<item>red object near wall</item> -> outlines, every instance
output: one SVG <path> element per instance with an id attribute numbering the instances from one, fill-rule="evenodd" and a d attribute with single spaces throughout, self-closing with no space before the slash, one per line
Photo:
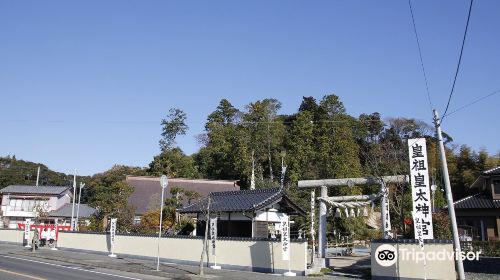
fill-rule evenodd
<path id="1" fill-rule="evenodd" d="M 55 225 L 46 224 L 48 225 L 35 224 L 32 224 L 31 226 L 30 224 L 30 229 L 34 229 L 32 228 L 39 230 L 40 232 L 46 229 L 54 230 L 55 226 Z M 60 230 L 65 231 L 70 231 L 71 226 L 68 226 L 58 225 L 56 231 L 56 240 L 58 240 L 58 234 Z M 25 226 L 25 224 L 23 223 L 18 223 L 18 228 L 24 230 Z"/>

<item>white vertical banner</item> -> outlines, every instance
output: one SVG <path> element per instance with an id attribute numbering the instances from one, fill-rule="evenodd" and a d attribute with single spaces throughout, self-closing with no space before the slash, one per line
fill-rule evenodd
<path id="1" fill-rule="evenodd" d="M 408 139 L 410 171 L 410 176 L 413 206 L 413 213 L 414 225 L 415 239 L 418 239 L 422 247 L 423 244 L 423 239 L 433 239 L 433 227 L 431 205 L 431 200 L 428 169 L 426 142 L 425 138 Z"/>
<path id="2" fill-rule="evenodd" d="M 117 257 L 116 256 L 114 253 L 114 247 L 116 231 L 117 222 L 117 218 L 111 218 L 110 229 L 110 240 L 111 254 L 107 256 L 113 257 Z"/>
<path id="3" fill-rule="evenodd" d="M 217 230 L 217 218 L 210 218 L 210 235 L 211 241 L 212 255 L 216 255 L 216 248 Z"/>
<path id="4" fill-rule="evenodd" d="M 313 189 L 311 192 L 311 202 L 310 200 L 311 206 L 311 236 L 314 237 L 315 231 L 314 232 L 315 209 L 315 192 Z"/>
<path id="5" fill-rule="evenodd" d="M 315 222 L 315 191 L 314 188 L 311 192 L 311 202 L 310 200 L 311 211 L 310 215 L 311 221 L 311 226 L 310 231 L 312 243 L 312 247 L 311 248 L 312 250 L 311 259 L 312 257 L 311 262 L 314 262 L 315 252 L 315 228 L 314 230 Z"/>
<path id="6" fill-rule="evenodd" d="M 116 231 L 117 218 L 113 218 L 111 219 L 110 228 L 110 238 L 112 246 L 114 244 Z"/>
<path id="7" fill-rule="evenodd" d="M 27 240 L 29 240 L 30 228 L 31 219 L 26 219 L 25 221 L 24 234 L 24 238 Z"/>
<path id="8" fill-rule="evenodd" d="M 382 188 L 384 199 L 383 198 L 384 205 L 381 206 L 385 208 L 383 212 L 385 216 L 383 220 L 384 222 L 383 228 L 384 232 L 384 238 L 393 238 L 392 228 L 391 223 L 390 217 L 389 198 L 389 190 L 385 184 L 383 184 L 383 190 Z"/>
<path id="9" fill-rule="evenodd" d="M 290 260 L 290 233 L 289 222 L 289 218 L 288 216 L 285 216 L 281 217 L 281 235 L 282 255 L 282 260 Z"/>
<path id="10" fill-rule="evenodd" d="M 389 202 L 387 198 L 384 206 L 385 208 L 386 218 L 385 216 L 384 232 L 391 238 L 393 237 L 392 233 L 392 229 L 391 224 L 389 210 L 390 212 L 389 206 Z"/>

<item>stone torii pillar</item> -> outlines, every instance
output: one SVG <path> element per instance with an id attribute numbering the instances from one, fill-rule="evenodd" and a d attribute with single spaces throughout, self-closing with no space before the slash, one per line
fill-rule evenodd
<path id="1" fill-rule="evenodd" d="M 396 176 L 368 177 L 356 178 L 331 179 L 315 180 L 304 180 L 298 181 L 298 187 L 309 188 L 321 187 L 321 197 L 324 198 L 328 197 L 327 190 L 328 187 L 334 187 L 347 186 L 352 187 L 356 185 L 380 185 L 385 191 L 385 184 L 392 183 L 405 183 L 409 181 L 408 176 L 402 175 L 398 175 Z M 319 219 L 318 247 L 319 258 L 326 258 L 326 249 L 327 245 L 326 232 L 326 223 L 327 207 L 324 201 L 320 200 Z M 385 223 L 385 216 L 382 216 L 383 226 Z"/>
<path id="2" fill-rule="evenodd" d="M 327 213 L 327 206 L 325 202 L 324 201 L 320 201 L 319 212 L 319 227 L 318 248 L 318 252 L 320 257 L 323 258 L 326 256 L 326 246 L 327 248 L 326 237 L 327 225 L 326 221 Z M 321 193 L 320 197 L 324 198 L 328 197 L 327 188 L 327 186 L 321 186 Z"/>

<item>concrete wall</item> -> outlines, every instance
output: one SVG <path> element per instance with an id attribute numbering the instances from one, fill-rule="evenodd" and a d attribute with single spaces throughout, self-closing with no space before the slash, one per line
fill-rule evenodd
<path id="1" fill-rule="evenodd" d="M 274 273 L 282 273 L 288 271 L 288 261 L 282 261 L 281 248 L 281 243 L 277 241 L 262 240 L 247 238 L 221 238 L 216 242 L 217 263 L 224 269 L 247 270 L 252 271 Z M 195 265 L 199 264 L 203 240 L 199 238 L 187 237 L 162 237 L 160 244 L 160 257 L 163 261 L 182 264 Z M 91 251 L 108 254 L 110 250 L 110 244 L 109 235 L 102 234 L 59 232 L 58 248 Z M 157 237 L 146 236 L 116 235 L 115 240 L 114 253 L 118 255 L 130 255 L 156 259 L 157 245 Z M 305 241 L 291 243 L 291 269 L 299 275 L 304 275 L 307 267 L 307 242 Z M 0 241 L 15 242 L 22 243 L 23 230 L 0 230 Z M 210 247 L 210 264 L 214 261 Z"/>
<path id="2" fill-rule="evenodd" d="M 23 242 L 24 231 L 20 230 L 1 230 L 0 228 L 0 242 L 4 242 L 17 243 L 22 244 Z"/>
<path id="3" fill-rule="evenodd" d="M 432 240 L 434 243 L 425 243 L 423 253 L 434 252 L 425 256 L 431 257 L 425 261 L 421 260 L 417 261 L 417 258 L 412 257 L 413 255 L 404 252 L 414 252 L 418 255 L 421 250 L 419 244 L 413 240 L 409 240 L 398 242 L 391 240 L 378 240 L 371 243 L 371 265 L 372 279 L 425 279 L 456 279 L 455 267 L 455 263 L 453 259 L 439 260 L 435 259 L 431 260 L 433 254 L 440 252 L 446 252 L 440 254 L 451 254 L 453 251 L 453 245 L 449 242 L 441 242 L 438 240 Z M 395 263 L 389 266 L 382 266 L 380 261 L 377 260 L 377 249 L 384 245 L 389 245 L 393 246 L 397 254 Z"/>

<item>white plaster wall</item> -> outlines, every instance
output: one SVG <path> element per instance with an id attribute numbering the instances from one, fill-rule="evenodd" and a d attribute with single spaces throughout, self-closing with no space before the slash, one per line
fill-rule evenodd
<path id="1" fill-rule="evenodd" d="M 49 208 L 48 210 L 50 211 L 59 209 L 58 208 L 57 206 L 58 202 L 58 198 L 56 197 L 50 197 L 48 203 Z"/>
<path id="2" fill-rule="evenodd" d="M 0 241 L 6 242 L 10 242 L 19 243 L 20 245 L 23 243 L 23 239 L 24 231 L 22 230 L 0 230 Z"/>
<path id="3" fill-rule="evenodd" d="M 254 268 L 280 271 L 288 269 L 288 261 L 282 261 L 281 248 L 281 243 L 276 241 L 261 241 L 249 239 L 245 240 L 216 240 L 217 263 L 222 266 L 250 270 Z M 160 257 L 171 261 L 194 262 L 199 262 L 203 239 L 163 237 L 160 244 Z M 60 232 L 57 246 L 63 248 L 95 251 L 105 253 L 110 252 L 109 235 L 101 234 L 91 234 L 64 232 Z M 114 253 L 118 255 L 123 254 L 151 257 L 156 257 L 157 247 L 157 237 L 116 235 L 115 240 Z M 291 267 L 293 271 L 305 272 L 307 263 L 307 242 L 291 242 Z M 0 241 L 15 242 L 22 243 L 23 230 L 0 230 Z"/>
<path id="4" fill-rule="evenodd" d="M 71 203 L 71 198 L 69 194 L 69 191 L 66 191 L 64 195 L 57 199 L 55 206 L 57 208 L 53 208 L 56 210 L 63 206 L 64 204 Z"/>

